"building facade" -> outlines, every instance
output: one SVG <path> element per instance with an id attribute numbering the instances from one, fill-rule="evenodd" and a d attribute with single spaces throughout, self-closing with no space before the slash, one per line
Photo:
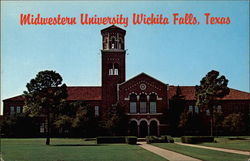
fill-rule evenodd
<path id="1" fill-rule="evenodd" d="M 169 122 L 167 121 L 168 113 L 171 108 L 171 100 L 176 93 L 178 87 L 184 97 L 185 103 L 183 108 L 195 113 L 199 113 L 199 109 L 195 105 L 195 86 L 175 86 L 169 85 L 151 76 L 144 73 L 139 74 L 128 80 L 126 80 L 126 60 L 125 39 L 126 31 L 114 25 L 101 30 L 102 40 L 102 46 L 101 55 L 102 59 L 101 70 L 102 75 L 101 78 L 102 86 L 73 86 L 67 87 L 68 93 L 67 101 L 84 101 L 95 108 L 95 115 L 100 115 L 106 111 L 115 104 L 120 103 L 124 107 L 129 119 L 129 134 L 141 137 L 148 135 L 159 135 L 168 133 Z M 250 99 L 250 93 L 245 92 L 234 89 L 230 89 L 230 94 L 218 101 L 217 109 L 226 114 L 229 114 L 234 112 L 249 113 Z M 3 100 L 4 116 L 7 116 L 23 112 L 24 101 L 24 97 L 21 95 Z M 44 125 L 42 123 L 41 128 L 42 129 Z"/>

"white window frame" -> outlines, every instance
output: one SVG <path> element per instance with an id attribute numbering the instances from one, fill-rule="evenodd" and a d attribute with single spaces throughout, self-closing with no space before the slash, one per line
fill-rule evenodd
<path id="1" fill-rule="evenodd" d="M 16 113 L 21 113 L 21 108 L 22 107 L 18 106 L 16 108 Z"/>
<path id="2" fill-rule="evenodd" d="M 137 111 L 137 106 L 136 102 L 130 102 L 130 113 L 136 113 Z"/>
<path id="3" fill-rule="evenodd" d="M 95 116 L 99 116 L 99 106 L 95 106 Z"/>
<path id="4" fill-rule="evenodd" d="M 10 106 L 10 114 L 15 114 L 15 107 L 14 106 Z"/>
<path id="5" fill-rule="evenodd" d="M 109 68 L 109 75 L 114 75 L 114 72 L 112 67 L 110 70 Z"/>
<path id="6" fill-rule="evenodd" d="M 217 112 L 222 112 L 222 107 L 223 106 L 219 105 L 217 107 Z"/>
<path id="7" fill-rule="evenodd" d="M 194 106 L 190 105 L 188 110 L 189 112 L 193 112 L 193 107 Z"/>
<path id="8" fill-rule="evenodd" d="M 199 113 L 199 109 L 196 105 L 195 108 L 195 113 Z"/>
<path id="9" fill-rule="evenodd" d="M 157 113 L 157 105 L 155 101 L 151 102 L 150 103 L 150 113 Z"/>
<path id="10" fill-rule="evenodd" d="M 210 110 L 208 109 L 206 109 L 206 115 L 209 116 L 210 116 Z"/>
<path id="11" fill-rule="evenodd" d="M 40 126 L 40 133 L 45 133 L 45 123 L 41 123 Z"/>
<path id="12" fill-rule="evenodd" d="M 112 75 L 118 75 L 118 69 L 115 68 L 114 70 L 114 74 Z"/>
<path id="13" fill-rule="evenodd" d="M 147 102 L 140 102 L 140 113 L 147 113 Z"/>

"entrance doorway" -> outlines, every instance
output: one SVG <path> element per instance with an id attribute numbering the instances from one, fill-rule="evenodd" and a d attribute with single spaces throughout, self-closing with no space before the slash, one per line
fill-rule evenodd
<path id="1" fill-rule="evenodd" d="M 150 123 L 150 135 L 157 136 L 158 134 L 158 129 L 157 122 L 154 120 L 153 119 Z"/>
<path id="2" fill-rule="evenodd" d="M 129 125 L 129 134 L 132 136 L 138 136 L 138 129 L 137 122 L 135 121 L 131 121 Z"/>
<path id="3" fill-rule="evenodd" d="M 148 134 L 148 127 L 147 122 L 143 120 L 143 121 L 140 122 L 140 133 L 139 137 L 146 137 Z"/>

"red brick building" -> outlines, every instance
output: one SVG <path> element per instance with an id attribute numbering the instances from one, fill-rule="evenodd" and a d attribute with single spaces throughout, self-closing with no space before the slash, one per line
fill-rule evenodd
<path id="1" fill-rule="evenodd" d="M 158 135 L 168 133 L 167 111 L 171 108 L 170 104 L 171 98 L 175 95 L 177 86 L 172 86 L 158 80 L 144 73 L 140 74 L 126 81 L 126 61 L 125 38 L 126 31 L 116 26 L 111 26 L 102 30 L 101 29 L 103 49 L 101 50 L 102 54 L 102 86 L 90 87 L 86 86 L 74 87 L 68 87 L 68 101 L 84 101 L 91 105 L 95 108 L 95 115 L 99 115 L 114 104 L 119 103 L 125 107 L 126 114 L 129 116 L 129 134 L 144 137 L 142 136 L 151 135 Z M 230 93 L 223 99 L 219 100 L 218 109 L 219 110 L 226 114 L 236 112 L 249 113 L 250 97 L 250 93 L 245 92 L 233 89 L 230 89 Z M 24 102 L 22 95 L 3 100 L 4 115 L 11 115 L 15 113 L 22 113 Z M 185 107 L 190 111 L 198 113 L 199 109 L 195 105 L 195 86 L 180 86 L 181 91 L 183 96 L 185 96 Z"/>

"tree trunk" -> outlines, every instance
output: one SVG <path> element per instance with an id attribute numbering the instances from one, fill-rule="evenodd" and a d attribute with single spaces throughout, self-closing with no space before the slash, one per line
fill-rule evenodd
<path id="1" fill-rule="evenodd" d="M 46 137 L 46 145 L 50 145 L 50 112 L 48 107 L 47 110 L 47 124 Z"/>
<path id="2" fill-rule="evenodd" d="M 213 136 L 213 119 L 211 115 L 210 124 L 211 122 L 210 129 L 210 136 Z"/>
<path id="3" fill-rule="evenodd" d="M 211 115 L 210 120 L 210 136 L 213 136 L 213 126 L 214 122 L 213 117 L 213 108 L 214 107 L 210 108 L 210 117 Z"/>

